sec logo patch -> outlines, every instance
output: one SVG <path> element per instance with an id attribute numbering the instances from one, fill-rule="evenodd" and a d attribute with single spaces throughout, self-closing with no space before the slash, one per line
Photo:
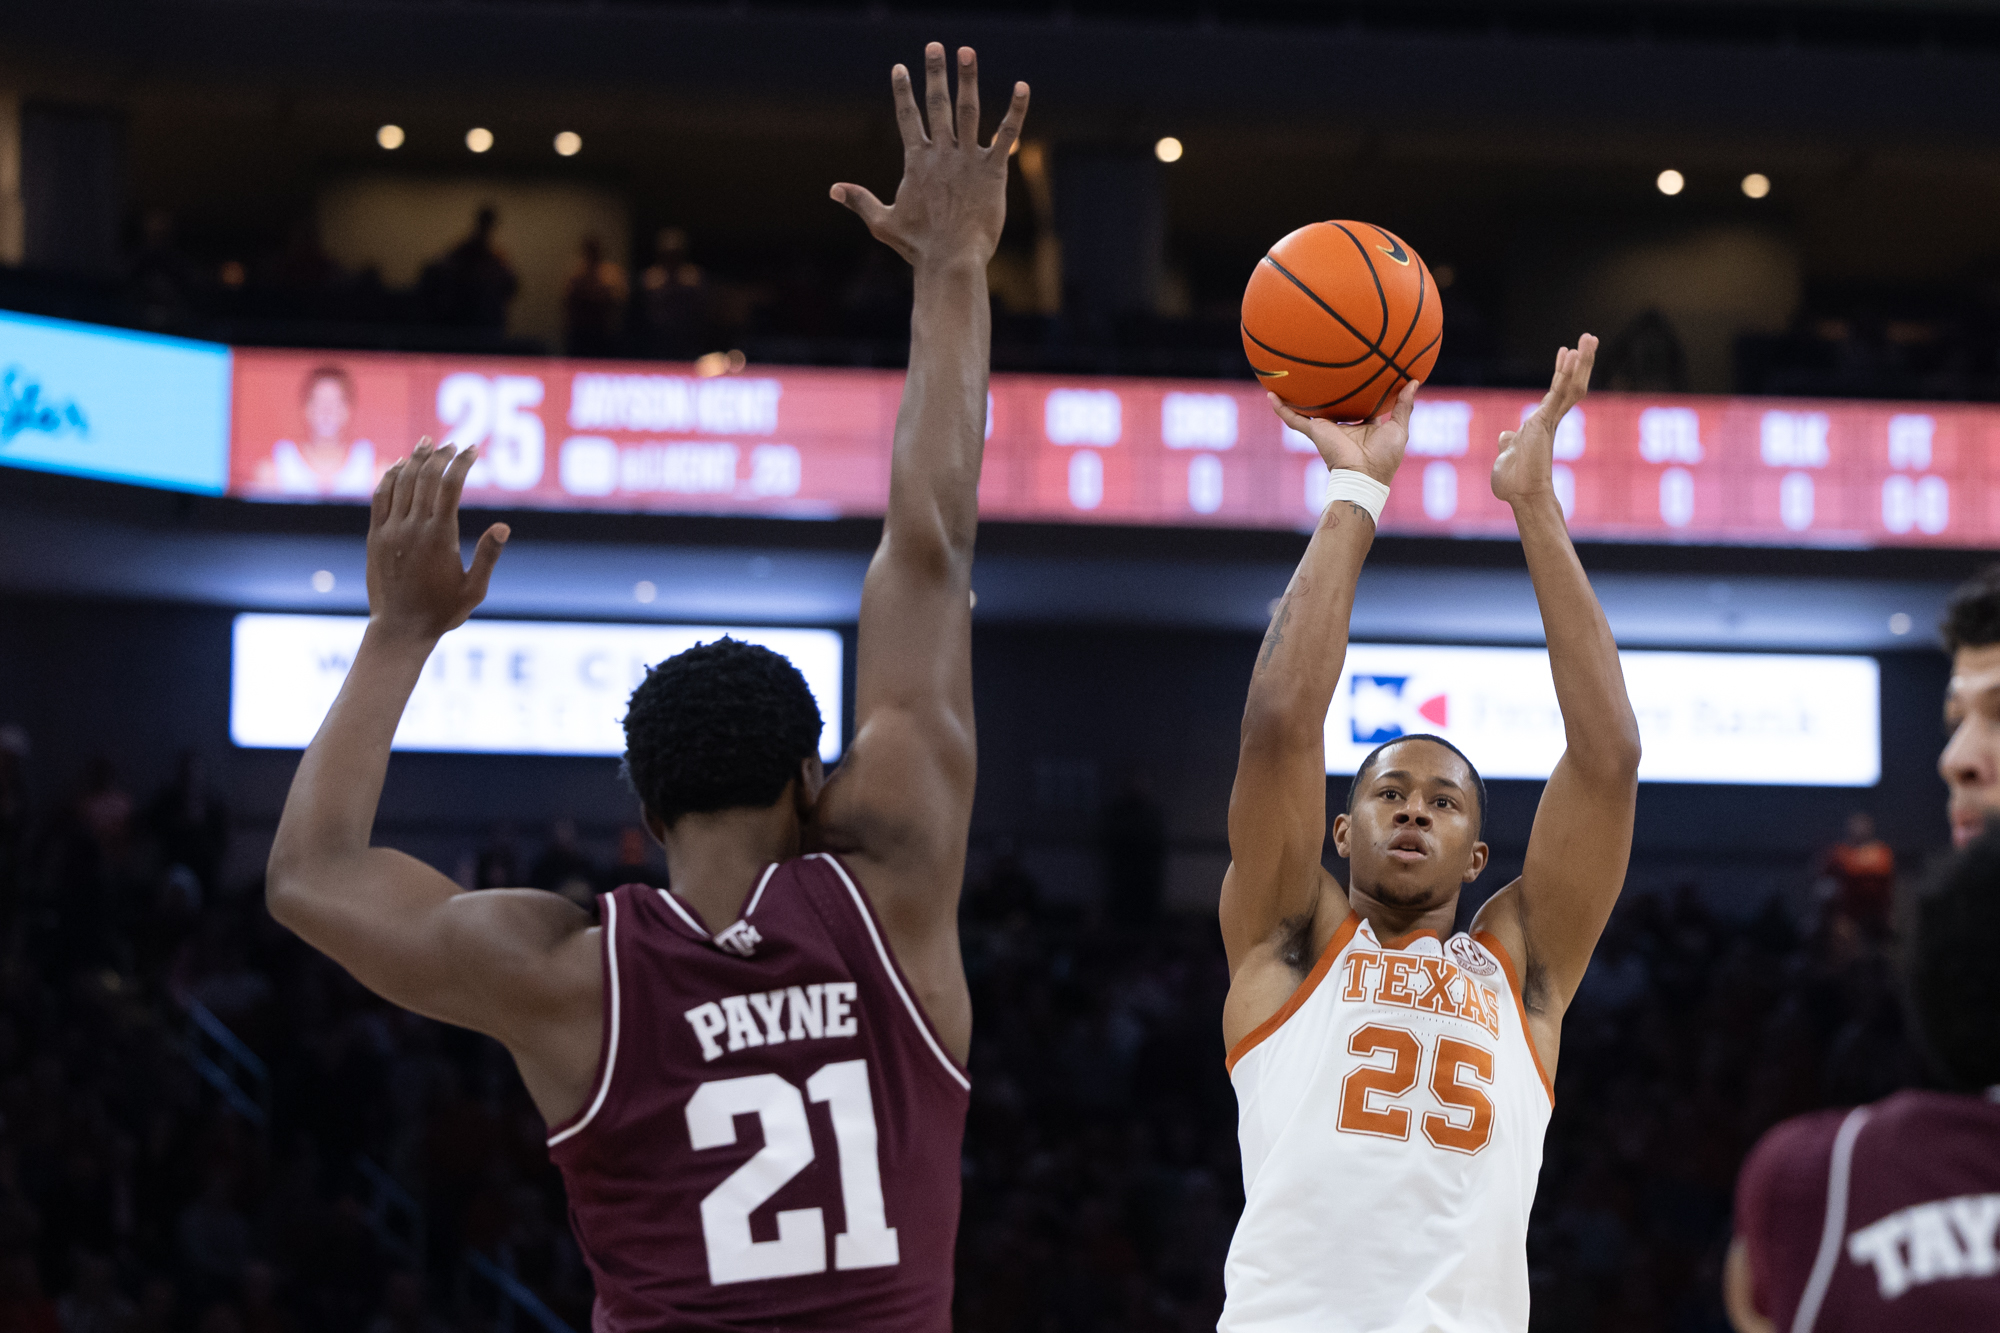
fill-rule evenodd
<path id="1" fill-rule="evenodd" d="M 1490 976 L 1498 972 L 1498 967 L 1489 955 L 1468 936 L 1463 933 L 1451 937 L 1447 947 L 1452 959 L 1464 970 L 1475 975 Z"/>

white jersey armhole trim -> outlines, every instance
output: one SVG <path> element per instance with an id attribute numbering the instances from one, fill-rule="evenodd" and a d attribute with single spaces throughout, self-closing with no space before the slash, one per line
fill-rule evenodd
<path id="1" fill-rule="evenodd" d="M 616 898 L 609 893 L 601 897 L 605 910 L 604 944 L 609 984 L 609 1029 L 602 1076 L 594 1097 L 586 1113 L 571 1126 L 548 1138 L 547 1145 L 553 1147 L 574 1136 L 590 1123 L 603 1105 L 611 1085 L 619 1044 L 621 1021 L 620 986 L 616 937 L 617 915 Z"/>
<path id="2" fill-rule="evenodd" d="M 917 1031 L 953 1080 L 966 1090 L 970 1091 L 970 1082 L 935 1039 L 926 1020 L 903 984 L 898 971 L 877 929 L 871 912 L 860 891 L 837 859 L 825 853 L 813 853 L 834 869 L 854 901 L 858 913 L 880 958 L 885 973 L 906 1008 Z"/>
<path id="3" fill-rule="evenodd" d="M 1869 1118 L 1869 1108 L 1856 1107 L 1842 1122 L 1831 1150 L 1828 1190 L 1824 1227 L 1818 1252 L 1791 1325 L 1791 1333 L 1809 1333 L 1816 1322 L 1839 1260 L 1847 1213 L 1852 1161 L 1856 1139 Z"/>
<path id="4" fill-rule="evenodd" d="M 767 868 L 759 881 L 742 914 L 743 919 L 747 919 L 755 910 L 764 891 L 778 867 L 778 862 L 772 862 Z"/>
<path id="5" fill-rule="evenodd" d="M 655 889 L 660 897 L 688 926 L 696 931 L 704 939 L 709 938 L 709 933 L 701 923 L 681 905 L 668 889 Z"/>

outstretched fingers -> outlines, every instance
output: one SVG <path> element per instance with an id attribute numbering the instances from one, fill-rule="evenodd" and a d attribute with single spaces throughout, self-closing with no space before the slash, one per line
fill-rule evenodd
<path id="1" fill-rule="evenodd" d="M 961 147 L 977 147 L 979 140 L 978 135 L 981 112 L 976 52 L 970 47 L 959 47 L 958 55 L 956 140 Z"/>
<path id="2" fill-rule="evenodd" d="M 434 449 L 425 460 L 418 474 L 416 490 L 412 504 L 412 514 L 419 519 L 431 518 L 438 514 L 438 498 L 445 474 L 456 453 L 455 446 L 447 444 Z"/>
<path id="3" fill-rule="evenodd" d="M 927 43 L 925 54 L 926 78 L 926 117 L 932 142 L 949 143 L 953 139 L 951 102 L 945 50 L 940 42 Z"/>
<path id="4" fill-rule="evenodd" d="M 1406 430 L 1413 410 L 1414 400 L 1421 382 L 1413 379 L 1406 382 L 1398 394 L 1389 416 L 1399 426 Z"/>
<path id="5" fill-rule="evenodd" d="M 997 129 L 988 151 L 1003 156 L 1009 155 L 1020 136 L 1030 98 L 1029 84 L 1017 81 L 1014 87 L 1008 110 Z"/>
<path id="6" fill-rule="evenodd" d="M 1285 425 L 1302 434 L 1310 436 L 1309 426 L 1312 420 L 1299 413 L 1287 404 L 1274 393 L 1267 391 L 1267 398 L 1274 412 Z"/>
<path id="7" fill-rule="evenodd" d="M 393 511 L 395 491 L 405 460 L 397 460 L 385 470 L 376 487 L 371 500 L 371 529 L 379 529 L 389 518 Z"/>
<path id="8" fill-rule="evenodd" d="M 455 517 L 467 477 L 478 456 L 478 445 L 473 445 L 466 448 L 453 458 L 444 472 L 437 494 L 434 512 L 444 517 Z"/>
<path id="9" fill-rule="evenodd" d="M 892 69 L 892 90 L 899 130 L 906 151 L 912 151 L 930 142 L 924 127 L 922 116 L 916 104 L 911 77 L 908 67 L 898 62 Z"/>
<path id="10" fill-rule="evenodd" d="M 420 472 L 431 452 L 430 440 L 425 436 L 408 457 L 396 465 L 397 478 L 389 518 L 403 518 L 411 513 Z"/>

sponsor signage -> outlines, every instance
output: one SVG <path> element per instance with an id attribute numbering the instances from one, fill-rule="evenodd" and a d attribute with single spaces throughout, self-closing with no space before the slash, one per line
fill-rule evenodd
<path id="1" fill-rule="evenodd" d="M 226 478 L 225 455 L 219 444 L 229 436 L 230 350 L 222 345 L 147 335 L 58 320 L 0 312 L 0 463 L 211 494 L 222 494 Z"/>
<path id="2" fill-rule="evenodd" d="M 397 750 L 616 756 L 625 751 L 622 724 L 628 698 L 649 667 L 692 646 L 728 635 L 767 647 L 789 658 L 805 678 L 823 714 L 820 756 L 830 763 L 841 753 L 843 730 L 843 645 L 837 630 L 474 620 L 442 637 L 425 668 L 394 738 Z M 243 747 L 301 749 L 311 741 L 343 682 L 366 627 L 366 617 L 245 613 L 234 619 L 231 676 L 231 737 Z"/>
<path id="3" fill-rule="evenodd" d="M 1879 670 L 1873 658 L 1854 656 L 1627 651 L 1620 657 L 1644 746 L 1642 781 L 1825 786 L 1873 786 L 1880 777 Z M 1436 733 L 1459 747 L 1487 778 L 1546 779 L 1564 751 L 1565 733 L 1545 650 L 1353 643 L 1326 722 L 1327 772 L 1351 775 L 1374 746 L 1407 734 Z"/>

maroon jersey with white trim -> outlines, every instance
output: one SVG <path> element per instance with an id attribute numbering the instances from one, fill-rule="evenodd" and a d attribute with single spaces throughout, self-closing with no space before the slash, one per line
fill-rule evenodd
<path id="1" fill-rule="evenodd" d="M 2000 1103 L 1998 1090 L 1986 1097 L 1923 1091 L 1904 1092 L 1851 1111 L 1818 1112 L 1783 1122 L 1764 1135 L 1745 1163 L 1737 1187 L 1735 1230 L 1749 1248 L 1754 1305 L 1786 1333 L 1940 1333 L 1947 1330 L 2000 1329 Z"/>
<path id="2" fill-rule="evenodd" d="M 604 897 L 605 1041 L 597 1081 L 582 1112 L 549 1134 L 550 1155 L 566 1179 L 573 1230 L 596 1280 L 595 1333 L 639 1333 L 643 1330 L 879 1330 L 912 1333 L 948 1333 L 968 1078 L 943 1048 L 897 965 L 867 897 L 841 862 L 822 853 L 770 866 L 733 926 L 713 936 L 667 891 L 629 884 Z"/>

